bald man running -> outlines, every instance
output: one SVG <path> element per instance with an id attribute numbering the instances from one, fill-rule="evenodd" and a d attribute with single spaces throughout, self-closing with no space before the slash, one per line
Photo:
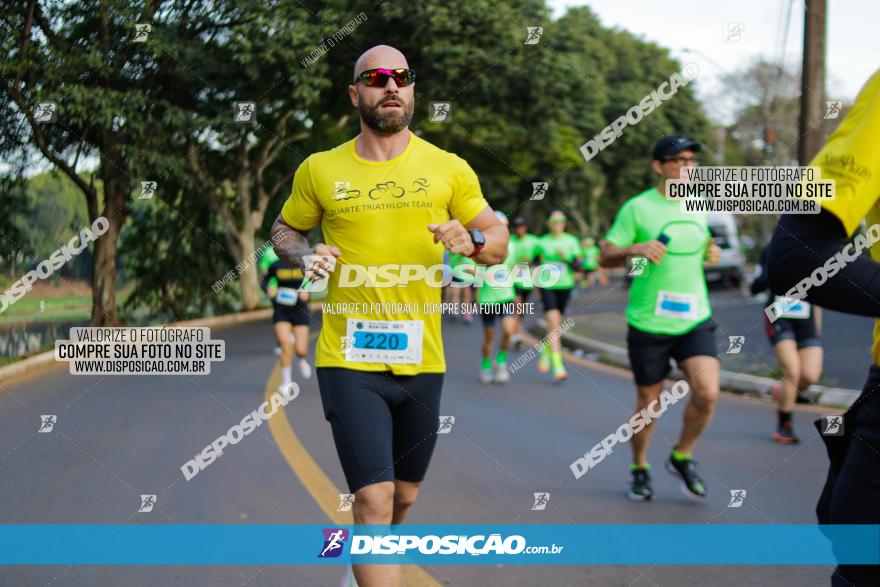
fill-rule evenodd
<path id="1" fill-rule="evenodd" d="M 350 491 L 356 495 L 352 510 L 356 524 L 400 524 L 415 500 L 437 440 L 440 395 L 445 366 L 439 313 L 424 313 L 425 306 L 441 303 L 441 289 L 430 280 L 409 281 L 406 287 L 345 287 L 340 278 L 363 267 L 412 265 L 428 267 L 442 263 L 444 249 L 489 265 L 501 263 L 507 254 L 508 233 L 483 198 L 477 176 L 464 160 L 434 146 L 412 133 L 408 128 L 413 112 L 415 75 L 401 52 L 389 46 L 376 46 L 358 58 L 348 96 L 360 113 L 360 135 L 336 148 L 311 155 L 298 167 L 290 196 L 272 230 L 278 256 L 304 266 L 308 254 L 307 277 L 329 280 L 326 304 L 346 309 L 346 313 L 325 313 L 317 350 L 316 371 L 326 419 L 330 422 L 336 447 Z M 401 569 L 395 565 L 355 565 L 354 573 L 360 587 L 399 585 Z M 310 248 L 306 235 L 320 223 L 325 242 Z M 415 309 L 403 315 L 385 310 L 390 305 Z"/>

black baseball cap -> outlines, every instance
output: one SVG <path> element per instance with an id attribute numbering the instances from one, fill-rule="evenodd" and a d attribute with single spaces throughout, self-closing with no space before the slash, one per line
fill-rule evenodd
<path id="1" fill-rule="evenodd" d="M 512 222 L 513 227 L 522 226 L 527 226 L 527 224 L 524 218 L 522 217 L 516 217 Z"/>
<path id="2" fill-rule="evenodd" d="M 696 141 L 680 135 L 665 136 L 656 142 L 653 151 L 653 160 L 661 161 L 667 157 L 688 149 L 697 152 L 701 151 L 701 145 Z"/>

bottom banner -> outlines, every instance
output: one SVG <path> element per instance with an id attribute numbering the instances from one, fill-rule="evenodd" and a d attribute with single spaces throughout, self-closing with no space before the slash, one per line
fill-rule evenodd
<path id="1" fill-rule="evenodd" d="M 350 526 L 304 525 L 0 525 L 0 565 L 223 565 L 272 564 L 281 565 L 375 563 L 432 564 L 700 565 L 797 565 L 880 564 L 880 526 L 876 525 L 697 525 L 448 525 Z"/>

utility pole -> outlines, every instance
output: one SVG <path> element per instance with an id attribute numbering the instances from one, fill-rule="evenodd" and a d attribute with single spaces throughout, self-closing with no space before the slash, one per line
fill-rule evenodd
<path id="1" fill-rule="evenodd" d="M 825 109 L 825 61 L 827 0 L 805 0 L 803 59 L 801 87 L 802 92 L 800 104 L 799 139 L 798 157 L 800 166 L 806 166 L 818 152 L 825 139 L 824 113 Z"/>

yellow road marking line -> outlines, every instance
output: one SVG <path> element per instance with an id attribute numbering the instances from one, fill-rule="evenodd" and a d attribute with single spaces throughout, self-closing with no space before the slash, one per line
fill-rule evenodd
<path id="1" fill-rule="evenodd" d="M 284 410 L 280 409 L 268 421 L 269 428 L 280 451 L 299 480 L 327 517 L 336 525 L 353 525 L 353 518 L 351 512 L 338 512 L 338 494 L 343 493 L 324 472 L 311 456 L 296 435 Z M 402 580 L 404 585 L 416 587 L 442 587 L 440 583 L 418 565 L 403 565 L 402 570 Z M 277 389 L 280 382 L 280 370 L 277 362 L 265 386 L 264 399 L 268 401 L 270 397 Z"/>

